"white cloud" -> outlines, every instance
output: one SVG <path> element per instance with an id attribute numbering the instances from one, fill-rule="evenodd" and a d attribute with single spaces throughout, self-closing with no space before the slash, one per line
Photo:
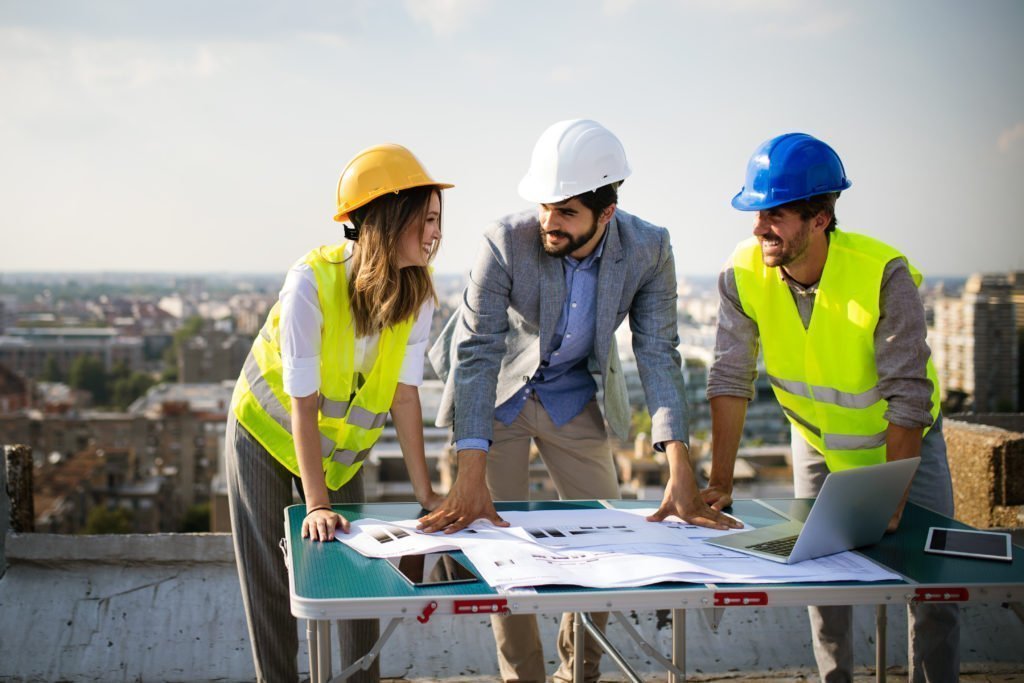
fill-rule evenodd
<path id="1" fill-rule="evenodd" d="M 848 9 L 832 11 L 828 6 L 806 0 L 682 0 L 678 6 L 682 8 L 698 7 L 706 11 L 756 20 L 763 32 L 779 36 L 797 38 L 830 36 L 840 31 L 855 21 L 854 11 Z M 621 0 L 627 2 L 633 0 Z"/>
<path id="2" fill-rule="evenodd" d="M 818 38 L 834 35 L 853 23 L 854 19 L 852 12 L 847 11 L 839 12 L 825 12 L 803 18 L 780 22 L 771 22 L 765 25 L 764 29 L 766 33 L 793 38 Z"/>
<path id="3" fill-rule="evenodd" d="M 224 61 L 214 46 L 201 45 L 182 50 L 160 50 L 147 43 L 135 41 L 81 41 L 73 44 L 69 50 L 70 70 L 78 83 L 90 89 L 97 90 L 141 88 L 175 80 L 205 79 L 214 76 L 224 68 Z"/>
<path id="4" fill-rule="evenodd" d="M 428 24 L 437 36 L 450 36 L 469 26 L 473 18 L 487 8 L 488 3 L 483 0 L 406 0 L 405 6 L 411 17 L 418 22 Z"/>
<path id="5" fill-rule="evenodd" d="M 334 33 L 318 31 L 305 31 L 298 34 L 300 39 L 318 44 L 326 47 L 341 48 L 348 46 L 349 42 L 345 37 L 338 33 Z"/>
<path id="6" fill-rule="evenodd" d="M 1011 151 L 1015 145 L 1020 144 L 1024 137 L 1024 121 L 1019 121 L 1014 125 L 1003 130 L 1000 134 L 997 141 L 997 146 L 1000 152 L 1007 153 Z"/>
<path id="7" fill-rule="evenodd" d="M 611 17 L 617 17 L 627 14 L 637 4 L 638 0 L 603 0 L 602 7 L 602 12 L 604 16 Z"/>
<path id="8" fill-rule="evenodd" d="M 571 82 L 577 76 L 577 70 L 570 66 L 566 65 L 558 65 L 549 74 L 548 79 L 550 82 L 558 84 Z"/>

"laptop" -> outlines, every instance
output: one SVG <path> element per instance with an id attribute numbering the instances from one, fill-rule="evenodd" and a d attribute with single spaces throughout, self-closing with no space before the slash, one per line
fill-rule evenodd
<path id="1" fill-rule="evenodd" d="M 706 543 L 782 563 L 791 564 L 877 543 L 882 537 L 917 469 L 921 458 L 917 457 L 833 472 L 828 475 L 804 522 L 795 520 L 757 529 L 706 539 Z"/>

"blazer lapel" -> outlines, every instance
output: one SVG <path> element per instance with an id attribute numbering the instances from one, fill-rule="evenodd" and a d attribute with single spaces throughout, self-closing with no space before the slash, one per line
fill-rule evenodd
<path id="1" fill-rule="evenodd" d="M 597 360 L 604 366 L 615 327 L 616 316 L 624 282 L 624 270 L 625 264 L 619 236 L 618 218 L 614 216 L 608 225 L 606 238 L 599 269 L 597 293 L 597 316 L 595 330 L 595 349 Z"/>

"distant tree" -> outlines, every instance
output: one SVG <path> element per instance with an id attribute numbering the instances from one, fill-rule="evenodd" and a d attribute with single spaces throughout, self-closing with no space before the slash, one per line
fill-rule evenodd
<path id="1" fill-rule="evenodd" d="M 134 372 L 128 376 L 115 379 L 111 382 L 110 389 L 113 405 L 120 410 L 126 409 L 130 404 L 143 395 L 157 382 L 148 373 Z"/>
<path id="2" fill-rule="evenodd" d="M 51 355 L 47 355 L 40 380 L 47 382 L 64 382 L 64 375 L 60 368 L 59 364 L 55 357 Z"/>
<path id="3" fill-rule="evenodd" d="M 70 366 L 68 383 L 73 388 L 89 391 L 93 395 L 93 400 L 96 405 L 106 405 L 109 399 L 108 382 L 108 377 L 102 361 L 90 355 L 79 355 Z"/>
<path id="4" fill-rule="evenodd" d="M 640 409 L 632 411 L 631 420 L 630 437 L 634 438 L 640 433 L 647 433 L 650 437 L 652 428 L 652 420 L 649 412 L 645 409 Z"/>
<path id="5" fill-rule="evenodd" d="M 90 509 L 84 531 L 85 534 L 128 534 L 133 532 L 133 515 L 129 511 L 122 508 L 110 509 L 103 506 L 98 506 Z"/>
<path id="6" fill-rule="evenodd" d="M 176 361 L 170 361 L 165 356 L 165 365 L 160 375 L 159 380 L 161 382 L 177 382 L 178 378 L 178 370 Z"/>
<path id="7" fill-rule="evenodd" d="M 194 316 L 184 321 L 181 327 L 174 333 L 171 345 L 165 349 L 163 354 L 164 368 L 160 377 L 160 381 L 167 382 L 178 381 L 178 362 L 179 350 L 186 342 L 199 334 L 203 330 L 204 320 L 198 316 Z"/>
<path id="8" fill-rule="evenodd" d="M 187 508 L 180 526 L 181 533 L 201 533 L 210 531 L 210 503 L 200 503 Z"/>
<path id="9" fill-rule="evenodd" d="M 121 379 L 129 378 L 133 372 L 124 361 L 118 361 L 111 369 L 108 375 L 108 379 L 112 382 Z"/>

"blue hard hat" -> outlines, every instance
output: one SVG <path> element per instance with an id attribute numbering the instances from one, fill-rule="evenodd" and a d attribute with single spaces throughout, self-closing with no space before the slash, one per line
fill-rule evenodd
<path id="1" fill-rule="evenodd" d="M 841 191 L 851 187 L 840 158 L 829 145 L 809 135 L 802 133 L 787 133 L 768 140 L 758 147 L 748 162 L 745 185 L 732 200 L 732 207 L 745 211 L 757 211 L 771 208 L 816 195 Z"/>

